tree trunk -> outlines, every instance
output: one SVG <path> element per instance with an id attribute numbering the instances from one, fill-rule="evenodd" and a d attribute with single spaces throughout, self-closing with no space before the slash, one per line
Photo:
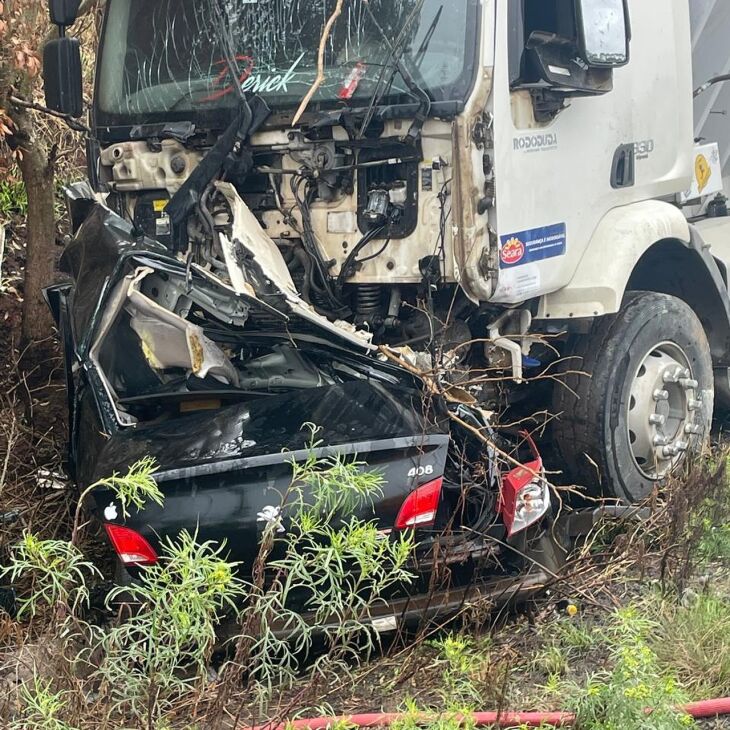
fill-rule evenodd
<path id="1" fill-rule="evenodd" d="M 16 128 L 13 140 L 23 153 L 19 165 L 27 192 L 28 210 L 22 332 L 23 342 L 27 344 L 48 338 L 52 333 L 52 318 L 43 298 L 42 289 L 54 281 L 56 253 L 55 249 L 54 168 L 46 148 L 35 132 L 32 117 L 26 110 L 14 108 L 10 113 Z"/>

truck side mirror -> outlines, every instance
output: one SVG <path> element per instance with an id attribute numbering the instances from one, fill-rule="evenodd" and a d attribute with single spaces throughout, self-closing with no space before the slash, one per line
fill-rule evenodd
<path id="1" fill-rule="evenodd" d="M 577 0 L 577 15 L 580 51 L 583 58 L 588 65 L 595 68 L 610 68 L 622 66 L 628 63 L 630 34 L 628 10 L 626 0 Z"/>
<path id="2" fill-rule="evenodd" d="M 43 73 L 46 103 L 47 107 L 55 111 L 77 118 L 81 116 L 83 111 L 82 75 L 80 45 L 78 39 L 67 37 L 62 37 L 46 43 L 43 54 Z"/>
<path id="3" fill-rule="evenodd" d="M 77 18 L 81 0 L 48 0 L 49 11 L 51 22 L 55 25 L 63 27 L 67 27 L 73 25 Z"/>

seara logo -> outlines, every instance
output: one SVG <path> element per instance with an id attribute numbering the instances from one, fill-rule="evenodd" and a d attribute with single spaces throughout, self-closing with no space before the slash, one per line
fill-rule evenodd
<path id="1" fill-rule="evenodd" d="M 500 254 L 502 262 L 506 265 L 513 265 L 519 263 L 523 258 L 525 254 L 525 246 L 518 238 L 514 237 L 508 240 L 503 246 Z"/>

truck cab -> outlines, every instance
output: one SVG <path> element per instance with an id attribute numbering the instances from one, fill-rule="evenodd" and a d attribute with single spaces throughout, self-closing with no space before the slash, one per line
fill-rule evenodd
<path id="1" fill-rule="evenodd" d="M 247 325 L 265 331 L 271 307 L 284 300 L 298 323 L 372 351 L 379 347 L 408 359 L 409 366 L 433 373 L 446 391 L 456 388 L 485 410 L 516 418 L 554 440 L 563 480 L 586 486 L 592 494 L 639 502 L 667 478 L 708 436 L 715 397 L 729 392 L 730 318 L 725 261 L 730 260 L 730 219 L 720 197 L 721 177 L 713 144 L 698 147 L 693 139 L 691 17 L 685 0 L 239 0 L 107 0 L 90 119 L 88 196 L 130 226 L 130 239 L 145 237 L 172 255 L 264 304 Z M 49 106 L 73 115 L 81 113 L 78 44 L 64 33 L 46 51 L 45 75 Z M 75 200 L 75 236 L 83 235 L 83 205 Z"/>

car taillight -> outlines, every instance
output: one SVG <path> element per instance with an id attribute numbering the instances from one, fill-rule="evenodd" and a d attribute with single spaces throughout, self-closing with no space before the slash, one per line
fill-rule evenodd
<path id="1" fill-rule="evenodd" d="M 135 565 L 140 566 L 156 564 L 158 558 L 156 552 L 144 537 L 132 529 L 116 524 L 105 523 L 105 528 L 111 542 L 122 563 L 126 566 Z"/>
<path id="2" fill-rule="evenodd" d="M 548 511 L 551 503 L 549 487 L 543 475 L 543 462 L 539 458 L 534 461 L 512 470 L 503 478 L 500 510 L 508 533 L 510 537 L 526 529 L 540 520 Z"/>
<path id="3" fill-rule="evenodd" d="M 443 478 L 439 478 L 419 487 L 409 494 L 402 506 L 397 517 L 395 524 L 396 529 L 433 525 L 435 521 L 440 499 Z"/>

